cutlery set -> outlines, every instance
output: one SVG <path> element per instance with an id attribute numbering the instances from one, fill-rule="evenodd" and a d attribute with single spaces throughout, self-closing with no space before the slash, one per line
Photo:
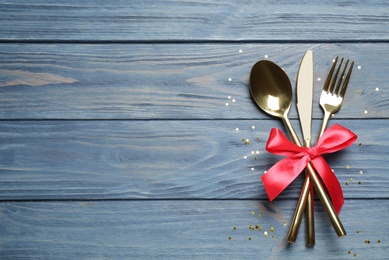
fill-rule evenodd
<path id="1" fill-rule="evenodd" d="M 312 118 L 313 90 L 313 52 L 309 49 L 305 54 L 301 62 L 296 81 L 297 108 L 303 137 L 303 143 L 301 143 L 288 117 L 288 113 L 292 103 L 292 89 L 290 81 L 285 72 L 276 64 L 267 60 L 261 60 L 254 65 L 250 74 L 250 89 L 252 97 L 261 109 L 271 115 L 282 119 L 294 143 L 300 147 L 305 147 L 310 154 L 312 136 L 311 132 Z M 339 183 L 335 188 L 329 189 L 328 181 L 319 176 L 318 171 L 308 158 L 306 166 L 306 176 L 289 230 L 287 240 L 291 243 L 295 243 L 300 225 L 304 214 L 306 219 L 306 244 L 312 247 L 315 243 L 314 214 L 314 192 L 315 190 L 326 211 L 339 238 L 345 236 L 346 232 L 337 214 L 343 204 L 343 193 L 341 198 L 331 197 L 332 203 L 327 193 L 335 195 L 334 189 L 342 190 Z M 331 115 L 339 110 L 342 104 L 352 71 L 354 62 L 350 65 L 348 60 L 344 63 L 342 58 L 337 66 L 339 58 L 336 57 L 324 84 L 320 99 L 320 105 L 324 111 L 324 115 L 319 137 L 323 136 Z M 274 199 L 282 190 L 281 186 L 289 185 L 296 176 L 291 177 L 290 181 L 286 181 L 275 172 L 272 176 L 263 175 L 262 180 L 270 200 Z M 356 140 L 356 136 L 350 131 L 350 140 L 345 142 Z M 326 185 L 327 191 L 325 189 L 322 182 Z M 288 153 L 283 151 L 283 155 Z M 273 187 L 277 187 L 276 191 Z"/>

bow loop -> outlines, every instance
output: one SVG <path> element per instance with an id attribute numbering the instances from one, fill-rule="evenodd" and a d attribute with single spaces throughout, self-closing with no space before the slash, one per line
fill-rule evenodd
<path id="1" fill-rule="evenodd" d="M 327 130 L 318 141 L 315 147 L 306 148 L 298 146 L 289 141 L 279 129 L 272 129 L 266 145 L 266 150 L 271 153 L 279 155 L 288 156 L 278 162 L 269 169 L 262 177 L 265 189 L 271 201 L 275 199 L 302 171 L 307 165 L 311 161 L 324 183 L 328 191 L 334 206 L 336 212 L 339 213 L 344 202 L 342 189 L 338 180 L 329 166 L 321 155 L 331 153 L 344 149 L 354 143 L 357 137 L 353 132 L 337 124 Z"/>

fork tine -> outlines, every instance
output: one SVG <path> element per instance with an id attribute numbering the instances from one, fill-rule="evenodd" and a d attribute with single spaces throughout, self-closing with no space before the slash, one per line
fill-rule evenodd
<path id="1" fill-rule="evenodd" d="M 354 64 L 354 61 L 353 61 L 350 66 L 349 70 L 342 86 L 342 88 L 339 94 L 339 96 L 343 98 L 345 94 L 348 84 L 349 80 L 350 79 Z"/>
<path id="2" fill-rule="evenodd" d="M 339 78 L 338 77 L 338 81 L 335 89 L 333 93 L 336 95 L 340 92 L 339 91 L 341 85 L 344 78 L 345 72 L 347 68 L 349 61 L 348 59 L 345 64 L 341 74 Z"/>
<path id="3" fill-rule="evenodd" d="M 331 86 L 330 84 L 329 92 L 332 93 L 334 89 L 336 81 L 337 78 L 341 67 L 344 59 L 342 58 L 334 76 L 331 81 Z"/>
<path id="4" fill-rule="evenodd" d="M 332 76 L 334 70 L 336 66 L 338 60 L 338 56 L 337 56 L 334 61 L 332 66 L 327 77 L 323 87 L 323 91 L 328 91 Z"/>

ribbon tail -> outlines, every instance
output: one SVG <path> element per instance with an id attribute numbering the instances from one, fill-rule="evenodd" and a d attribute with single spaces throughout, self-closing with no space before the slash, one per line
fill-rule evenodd
<path id="1" fill-rule="evenodd" d="M 335 210 L 337 214 L 339 214 L 344 203 L 344 198 L 342 188 L 337 178 L 330 167 L 322 156 L 318 156 L 312 160 L 312 162 L 315 167 L 315 168 L 323 181 L 329 193 L 329 195 L 331 199 Z"/>
<path id="2" fill-rule="evenodd" d="M 305 156 L 301 158 L 295 158 L 291 157 L 285 158 L 278 162 L 269 169 L 261 178 L 270 201 L 272 201 L 288 186 L 293 182 L 306 166 L 309 160 L 309 156 Z"/>

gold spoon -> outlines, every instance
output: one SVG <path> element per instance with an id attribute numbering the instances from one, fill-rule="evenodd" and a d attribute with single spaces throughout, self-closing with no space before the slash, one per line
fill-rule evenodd
<path id="1" fill-rule="evenodd" d="M 262 60 L 253 65 L 250 75 L 250 89 L 252 97 L 260 108 L 265 112 L 275 117 L 282 119 L 288 130 L 295 144 L 299 146 L 302 146 L 296 133 L 288 117 L 288 113 L 290 109 L 292 101 L 292 89 L 290 81 L 285 72 L 277 65 L 270 61 Z M 309 176 L 322 203 L 324 208 L 329 216 L 338 237 L 342 237 L 346 235 L 346 232 L 338 216 L 321 183 L 319 178 L 310 162 L 307 166 Z M 307 199 L 307 195 L 299 198 L 298 207 L 305 207 Z M 298 232 L 298 228 L 294 230 L 288 232 Z"/>

